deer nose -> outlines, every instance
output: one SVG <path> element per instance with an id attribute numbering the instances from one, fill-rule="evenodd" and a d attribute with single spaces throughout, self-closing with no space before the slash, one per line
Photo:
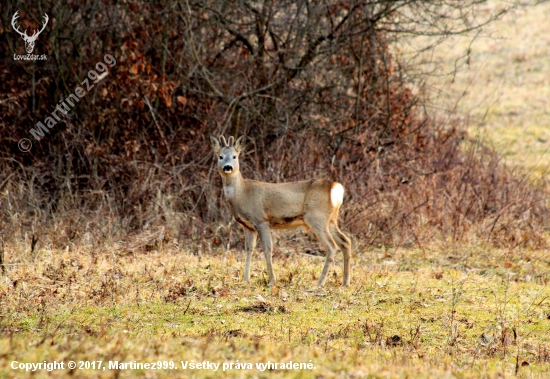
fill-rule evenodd
<path id="1" fill-rule="evenodd" d="M 230 165 L 226 165 L 223 167 L 223 171 L 227 173 L 229 173 L 233 171 L 233 167 Z"/>

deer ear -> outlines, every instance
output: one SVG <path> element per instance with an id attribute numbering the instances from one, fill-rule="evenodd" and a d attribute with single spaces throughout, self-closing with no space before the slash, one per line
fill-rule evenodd
<path id="1" fill-rule="evenodd" d="M 215 137 L 214 136 L 210 136 L 211 146 L 215 153 L 216 154 L 218 154 L 221 149 L 219 140 Z"/>
<path id="2" fill-rule="evenodd" d="M 244 143 L 241 143 L 241 142 L 244 138 L 244 136 L 240 136 L 236 141 L 234 147 L 239 154 L 244 147 Z"/>

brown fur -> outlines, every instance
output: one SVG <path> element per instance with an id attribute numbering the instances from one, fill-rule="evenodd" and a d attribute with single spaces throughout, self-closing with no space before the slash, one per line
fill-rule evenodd
<path id="1" fill-rule="evenodd" d="M 231 137 L 227 140 L 221 135 L 219 140 L 211 136 L 212 147 L 218 160 L 218 170 L 222 178 L 225 195 L 233 215 L 238 223 L 242 225 L 245 232 L 247 254 L 245 268 L 245 281 L 249 281 L 251 256 L 258 234 L 262 243 L 267 265 L 271 287 L 275 282 L 271 261 L 272 249 L 270 229 L 288 229 L 304 227 L 309 231 L 311 229 L 327 249 L 327 258 L 318 283 L 319 288 L 324 283 L 336 250 L 340 249 L 344 257 L 344 286 L 349 285 L 351 245 L 349 238 L 338 228 L 338 216 L 340 205 L 334 206 L 331 201 L 331 189 L 339 183 L 322 180 L 312 180 L 284 183 L 267 183 L 243 178 L 240 172 L 238 158 L 242 148 L 241 137 L 236 141 Z"/>

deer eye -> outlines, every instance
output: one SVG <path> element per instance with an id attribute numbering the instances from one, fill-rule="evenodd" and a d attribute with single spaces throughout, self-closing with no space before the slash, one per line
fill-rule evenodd
<path id="1" fill-rule="evenodd" d="M 236 156 L 233 156 L 233 159 L 236 159 Z"/>
<path id="2" fill-rule="evenodd" d="M 221 161 L 223 158 L 223 156 L 220 155 L 219 158 Z"/>

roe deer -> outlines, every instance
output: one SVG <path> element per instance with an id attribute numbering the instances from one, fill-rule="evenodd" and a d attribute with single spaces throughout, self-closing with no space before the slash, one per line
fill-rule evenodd
<path id="1" fill-rule="evenodd" d="M 304 226 L 308 232 L 310 228 L 327 249 L 326 261 L 317 285 L 319 287 L 323 286 L 336 250 L 340 249 L 343 254 L 343 287 L 350 284 L 350 266 L 351 244 L 349 238 L 337 228 L 339 209 L 343 201 L 344 188 L 340 183 L 317 179 L 285 183 L 267 183 L 243 178 L 239 169 L 239 155 L 243 147 L 241 143 L 243 136 L 236 140 L 232 137 L 227 140 L 222 135 L 218 140 L 211 135 L 211 144 L 218 162 L 218 170 L 222 178 L 224 193 L 232 213 L 238 223 L 243 227 L 245 234 L 246 257 L 244 275 L 244 280 L 249 282 L 251 258 L 258 234 L 263 247 L 269 278 L 269 285 L 274 286 L 275 278 L 272 267 L 272 254 L 271 229 L 289 229 Z"/>

